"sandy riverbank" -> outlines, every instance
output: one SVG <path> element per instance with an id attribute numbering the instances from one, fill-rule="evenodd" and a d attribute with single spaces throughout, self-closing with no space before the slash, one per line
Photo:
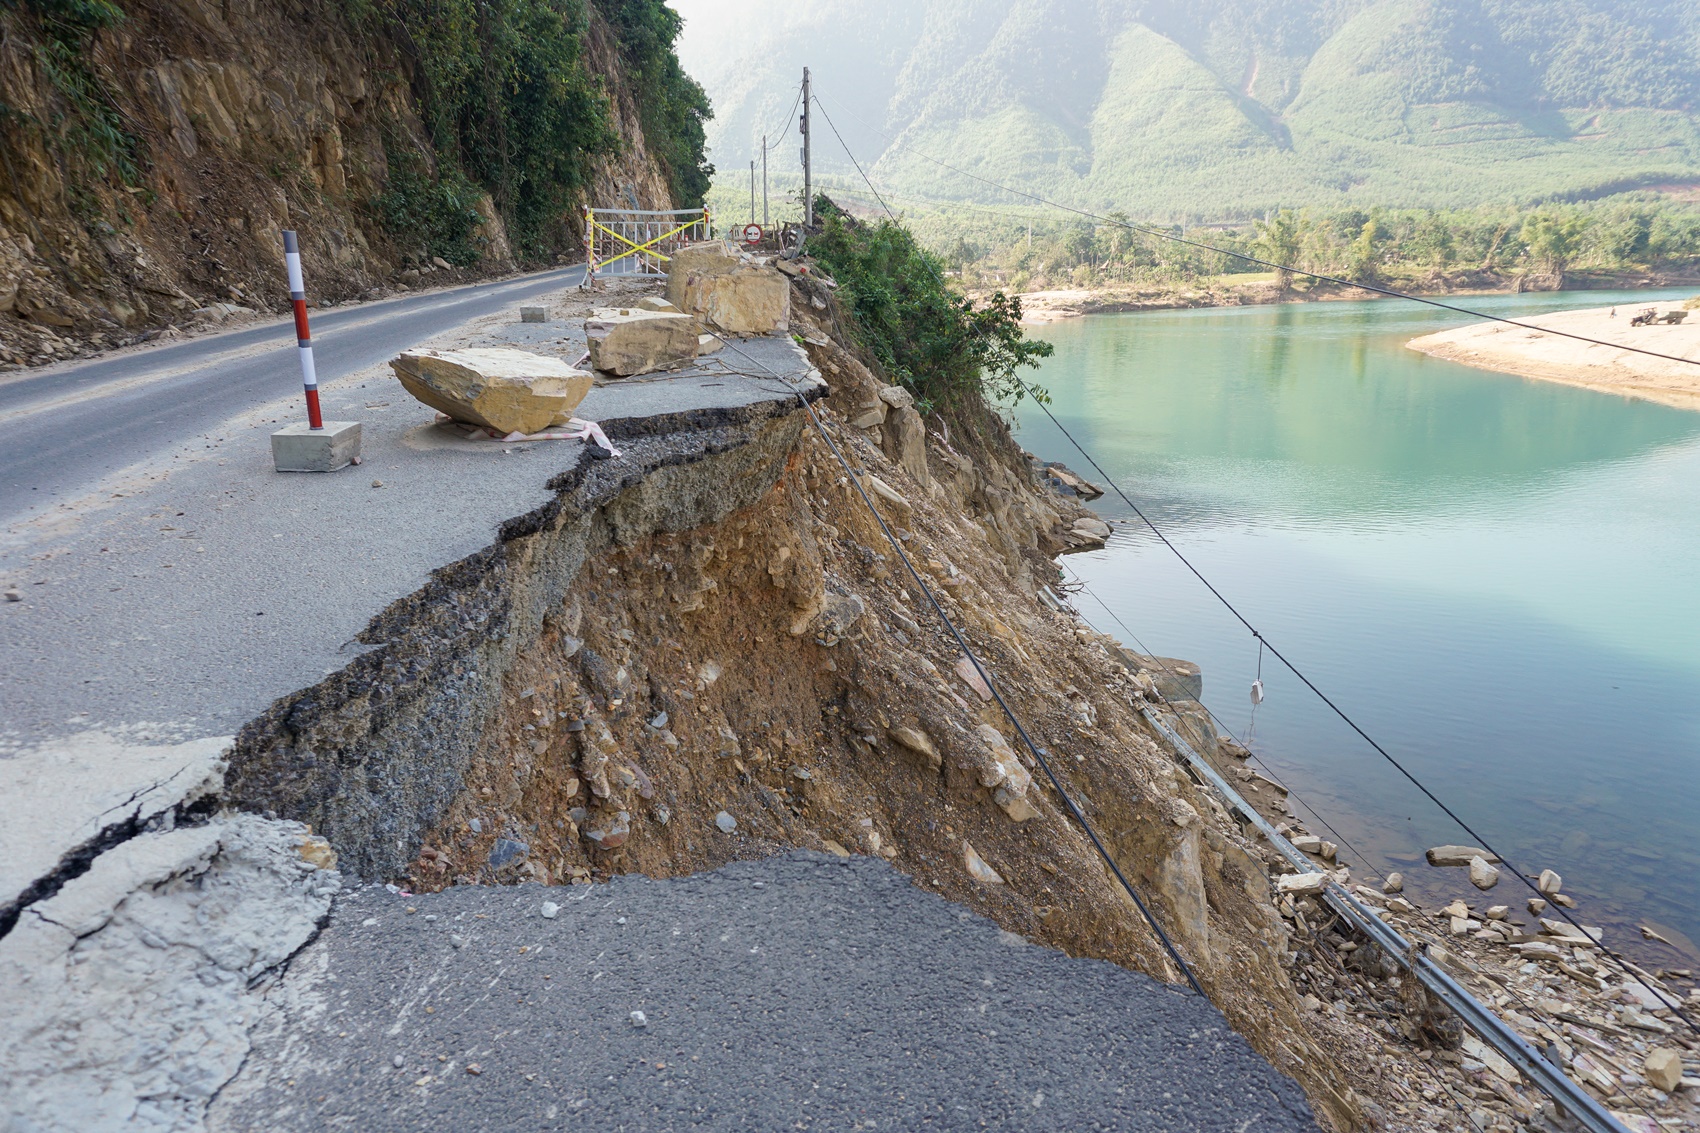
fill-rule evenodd
<path id="1" fill-rule="evenodd" d="M 1630 326 L 1630 318 L 1644 308 L 1638 305 L 1613 308 L 1604 307 L 1529 317 L 1518 322 L 1692 360 L 1688 362 L 1656 357 L 1611 345 L 1597 345 L 1504 323 L 1484 322 L 1413 339 L 1406 345 L 1425 354 L 1477 367 L 1529 378 L 1563 383 L 1700 411 L 1700 337 L 1700 311 L 1688 312 L 1688 321 L 1679 325 Z M 1681 303 L 1651 303 L 1661 314 L 1682 310 Z"/>
<path id="2" fill-rule="evenodd" d="M 1301 283 L 1283 293 L 1273 273 L 1209 277 L 1192 286 L 1163 287 L 1120 285 L 1091 288 L 1046 289 L 1019 293 L 1025 324 L 1037 326 L 1094 314 L 1376 299 L 1384 297 L 1377 292 L 1347 285 Z M 1411 296 L 1458 297 L 1553 290 L 1551 279 L 1535 281 L 1480 271 L 1469 271 L 1420 282 L 1390 280 L 1388 285 Z M 1564 281 L 1571 290 L 1629 289 L 1691 285 L 1700 290 L 1700 280 L 1691 277 L 1574 275 Z M 968 293 L 971 298 L 983 301 L 992 291 L 979 288 Z"/>

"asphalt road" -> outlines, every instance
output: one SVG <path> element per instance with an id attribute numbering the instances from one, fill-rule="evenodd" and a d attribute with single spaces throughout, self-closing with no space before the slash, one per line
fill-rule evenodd
<path id="1" fill-rule="evenodd" d="M 111 474 L 212 429 L 233 415 L 299 389 L 299 373 L 293 357 L 294 324 L 281 318 L 267 324 L 160 347 L 126 351 L 84 363 L 48 367 L 0 381 L 0 525 L 37 512 Z M 509 280 L 314 312 L 311 317 L 317 374 L 322 385 L 378 363 L 448 327 L 579 281 L 584 268 L 570 267 Z"/>
<path id="2" fill-rule="evenodd" d="M 271 992 L 244 1069 L 215 1102 L 207 1125 L 214 1133 L 346 1130 L 815 1130 L 1026 1129 L 1274 1132 L 1317 1129 L 1299 1087 L 1263 1061 L 1208 1002 L 1129 970 L 1032 945 L 911 882 L 877 859 L 800 852 L 667 882 L 627 875 L 594 887 L 463 888 L 406 898 L 372 886 L 340 897 L 328 926 Z M 540 915 L 544 900 L 560 906 L 553 920 Z"/>
<path id="3" fill-rule="evenodd" d="M 0 750 L 96 729 L 157 743 L 233 733 L 276 700 L 346 665 L 358 649 L 349 644 L 378 612 L 424 585 L 432 571 L 488 547 L 502 522 L 547 503 L 551 479 L 585 457 L 577 441 L 502 444 L 451 441 L 432 425 L 436 413 L 403 392 L 384 363 L 402 348 L 448 343 L 515 348 L 572 358 L 584 351 L 582 320 L 559 316 L 543 323 L 521 323 L 514 308 L 531 297 L 573 288 L 579 268 L 503 287 L 476 286 L 436 297 L 436 305 L 373 304 L 359 321 L 315 327 L 326 419 L 359 420 L 363 427 L 363 465 L 329 475 L 279 474 L 272 467 L 269 436 L 281 421 L 300 419 L 301 396 L 287 323 L 254 346 L 248 332 L 167 348 L 180 362 L 158 362 L 150 352 L 93 363 L 155 368 L 156 382 L 123 368 L 89 398 L 0 423 L 0 457 L 12 475 L 43 480 L 41 491 L 0 491 L 13 515 L 0 522 L 0 583 L 20 596 L 0 604 Z M 792 396 L 762 365 L 801 379 L 809 370 L 808 358 L 784 336 L 767 336 L 720 351 L 666 380 L 612 383 L 592 390 L 577 412 L 618 430 L 619 422 L 704 408 L 729 408 Z M 609 476 L 656 466 L 714 440 L 699 429 L 623 440 Z M 122 405 L 144 395 L 178 397 L 185 420 L 148 429 L 129 424 Z M 66 428 L 65 449 L 19 434 Z M 226 339 L 249 341 L 253 356 L 217 347 Z M 192 347 L 206 353 L 187 363 L 175 352 Z"/>

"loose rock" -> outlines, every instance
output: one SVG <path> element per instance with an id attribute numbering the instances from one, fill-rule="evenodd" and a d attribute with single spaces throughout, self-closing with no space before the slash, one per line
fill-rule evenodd
<path id="1" fill-rule="evenodd" d="M 1301 874 L 1283 875 L 1277 879 L 1277 890 L 1283 894 L 1298 896 L 1319 894 L 1325 891 L 1329 882 L 1329 874 L 1319 872 Z"/>
<path id="2" fill-rule="evenodd" d="M 969 842 L 965 840 L 962 845 L 965 868 L 974 880 L 983 884 L 994 885 L 1006 884 L 1001 875 L 981 858 Z"/>
<path id="3" fill-rule="evenodd" d="M 524 858 L 530 851 L 527 843 L 507 838 L 498 838 L 491 850 L 488 861 L 490 868 L 500 869 L 516 860 Z"/>
<path id="4" fill-rule="evenodd" d="M 1452 845 L 1445 845 L 1427 849 L 1426 856 L 1428 863 L 1433 866 L 1452 866 L 1467 867 L 1473 858 L 1480 858 L 1490 864 L 1500 864 L 1500 858 L 1481 848 Z"/>
<path id="5" fill-rule="evenodd" d="M 585 837 L 604 849 L 616 849 L 625 844 L 629 837 L 631 828 L 629 812 L 619 811 L 610 818 L 605 816 L 596 826 L 585 830 Z"/>
<path id="6" fill-rule="evenodd" d="M 1500 871 L 1478 855 L 1472 858 L 1469 864 L 1469 877 L 1472 884 L 1477 888 L 1484 891 L 1493 888 L 1499 880 Z"/>
<path id="7" fill-rule="evenodd" d="M 1537 880 L 1537 889 L 1543 894 L 1549 897 L 1559 893 L 1562 886 L 1562 876 L 1552 870 L 1548 869 L 1542 871 Z"/>
<path id="8" fill-rule="evenodd" d="M 1680 1052 L 1669 1048 L 1658 1048 L 1648 1054 L 1643 1064 L 1644 1072 L 1648 1082 L 1658 1089 L 1670 1093 L 1677 1089 L 1683 1076 Z"/>
<path id="9" fill-rule="evenodd" d="M 936 771 L 942 766 L 942 756 L 928 736 L 917 729 L 904 726 L 889 728 L 886 734 L 902 747 L 925 757 L 930 767 Z"/>
<path id="10" fill-rule="evenodd" d="M 737 826 L 736 819 L 723 809 L 715 817 L 716 826 L 724 833 L 730 834 L 736 830 Z"/>
<path id="11" fill-rule="evenodd" d="M 765 334 L 789 328 L 790 283 L 783 274 L 764 265 L 748 264 L 722 241 L 709 241 L 685 247 L 674 253 L 668 264 L 667 300 L 681 311 L 702 316 L 705 321 L 728 333 L 749 335 Z"/>
<path id="12" fill-rule="evenodd" d="M 623 377 L 645 374 L 689 361 L 699 353 L 696 322 L 687 314 L 629 308 L 596 310 L 584 325 L 591 365 L 598 371 Z"/>
<path id="13" fill-rule="evenodd" d="M 391 361 L 390 366 L 407 391 L 422 402 L 456 420 L 482 426 L 504 435 L 516 432 L 530 434 L 567 421 L 593 385 L 593 376 L 556 359 L 510 349 L 470 349 L 466 350 L 406 352 Z"/>

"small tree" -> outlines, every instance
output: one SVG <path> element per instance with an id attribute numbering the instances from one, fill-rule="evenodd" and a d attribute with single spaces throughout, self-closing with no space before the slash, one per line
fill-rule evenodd
<path id="1" fill-rule="evenodd" d="M 976 404 L 984 400 L 1019 402 L 1031 388 L 1017 377 L 1017 370 L 1051 354 L 1050 344 L 1027 339 L 1022 329 L 1020 299 L 997 292 L 980 306 L 946 288 L 938 260 L 919 246 L 910 230 L 895 221 L 862 224 L 823 194 L 815 202 L 822 229 L 807 245 L 823 267 L 840 284 L 840 295 L 854 313 L 862 342 L 889 377 L 910 389 L 923 413 Z"/>
<path id="2" fill-rule="evenodd" d="M 1268 220 L 1255 222 L 1256 237 L 1252 245 L 1260 258 L 1277 265 L 1277 280 L 1279 290 L 1284 293 L 1292 289 L 1293 273 L 1291 269 L 1299 257 L 1305 227 L 1302 216 L 1291 210 L 1281 210 Z"/>
<path id="3" fill-rule="evenodd" d="M 1579 249 L 1582 235 L 1586 229 L 1586 222 L 1576 214 L 1542 210 L 1531 214 L 1524 220 L 1519 235 L 1531 263 L 1547 274 L 1562 275 Z"/>

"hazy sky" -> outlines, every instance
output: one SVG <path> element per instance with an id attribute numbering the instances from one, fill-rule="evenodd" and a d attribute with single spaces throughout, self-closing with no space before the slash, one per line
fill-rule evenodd
<path id="1" fill-rule="evenodd" d="M 669 0 L 669 6 L 685 18 L 685 29 L 678 47 L 678 53 L 685 70 L 711 89 L 716 79 L 734 66 L 739 55 L 755 49 L 763 32 L 796 8 L 792 0 Z"/>

